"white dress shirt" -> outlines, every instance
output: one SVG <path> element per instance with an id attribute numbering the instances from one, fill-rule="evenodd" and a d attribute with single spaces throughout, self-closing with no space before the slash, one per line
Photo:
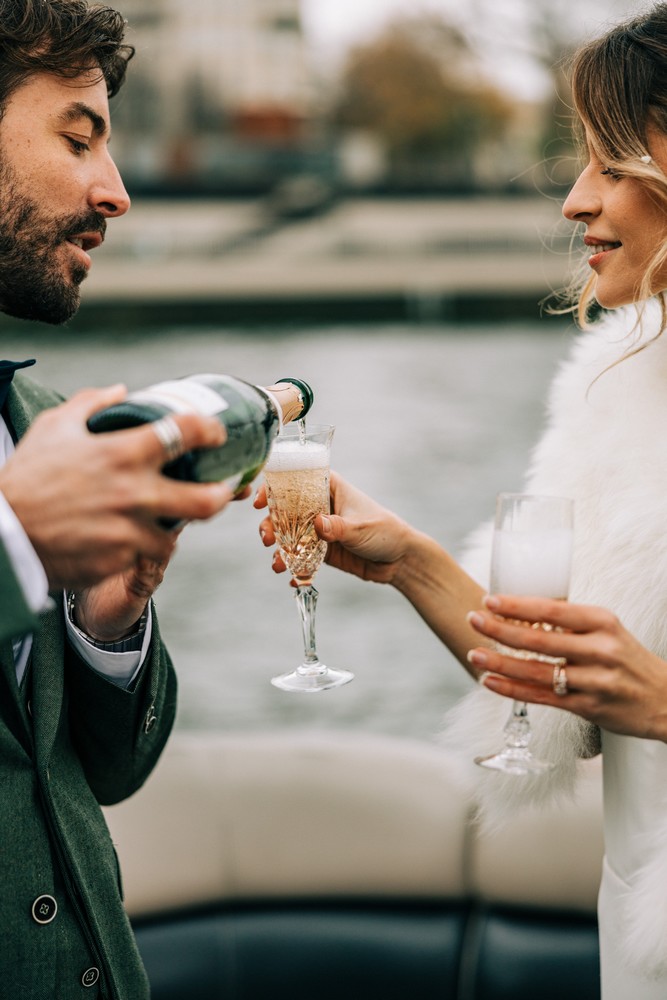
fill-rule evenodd
<path id="1" fill-rule="evenodd" d="M 43 567 L 19 520 L 0 491 L 0 538 L 6 550 L 28 606 L 35 613 L 49 609 L 53 605 L 48 593 L 48 581 Z M 98 649 L 87 640 L 84 634 L 70 622 L 69 617 L 65 615 L 69 641 L 79 655 L 90 667 L 121 687 L 128 687 L 138 672 L 145 659 L 150 642 L 152 627 L 151 613 L 149 605 L 147 622 L 141 650 L 117 653 Z M 20 684 L 24 675 L 32 644 L 32 635 L 16 638 L 13 643 L 17 679 Z M 4 420 L 0 414 L 0 467 L 4 464 L 14 452 L 14 445 Z"/>

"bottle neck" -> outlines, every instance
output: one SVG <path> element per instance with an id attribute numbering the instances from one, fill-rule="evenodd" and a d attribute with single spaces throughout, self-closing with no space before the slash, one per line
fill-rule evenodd
<path id="1" fill-rule="evenodd" d="M 291 383 L 279 383 L 271 386 L 265 387 L 265 391 L 267 392 L 277 405 L 282 423 L 287 423 L 299 419 L 304 409 L 304 402 L 303 395 L 299 387 Z"/>

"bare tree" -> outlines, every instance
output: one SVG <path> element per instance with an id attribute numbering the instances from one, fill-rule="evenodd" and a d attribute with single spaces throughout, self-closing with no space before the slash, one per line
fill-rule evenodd
<path id="1" fill-rule="evenodd" d="M 382 141 L 388 154 L 394 179 L 427 183 L 448 178 L 450 182 L 468 183 L 474 171 L 474 157 L 479 146 L 502 135 L 513 114 L 512 104 L 482 74 L 479 63 L 462 33 L 440 18 L 406 18 L 395 22 L 377 39 L 352 50 L 345 68 L 335 118 L 342 128 L 363 128 L 374 132 Z"/>
<path id="2" fill-rule="evenodd" d="M 560 64 L 576 46 L 589 37 L 599 34 L 625 16 L 631 16 L 644 8 L 646 4 L 635 0 L 499 0 L 469 0 L 459 7 L 460 22 L 466 35 L 477 49 L 490 55 L 504 51 L 508 57 L 519 56 L 536 62 L 548 70 Z"/>
<path id="3" fill-rule="evenodd" d="M 548 84 L 542 117 L 542 137 L 538 140 L 547 184 L 570 185 L 577 169 L 576 132 L 567 69 L 573 51 L 582 41 L 600 34 L 621 19 L 639 12 L 646 4 L 631 0 L 469 0 L 459 8 L 461 29 L 474 49 L 485 53 L 491 62 L 511 61 L 514 67 L 515 92 L 529 100 L 534 74 L 528 72 L 531 65 L 541 70 Z M 526 84 L 524 89 L 519 81 L 517 68 L 522 66 L 526 69 Z"/>

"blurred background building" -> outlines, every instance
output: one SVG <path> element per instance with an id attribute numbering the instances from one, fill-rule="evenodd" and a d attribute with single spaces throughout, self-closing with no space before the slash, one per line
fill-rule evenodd
<path id="1" fill-rule="evenodd" d="M 280 178 L 311 168 L 315 174 L 327 174 L 327 163 L 319 163 L 322 143 L 313 136 L 313 79 L 301 23 L 299 0 L 204 0 L 186 5 L 174 0 L 129 0 L 122 7 L 129 20 L 129 37 L 139 53 L 129 75 L 127 87 L 116 106 L 114 123 L 117 155 L 128 181 L 136 190 L 190 193 L 254 193 L 267 190 Z"/>
<path id="2" fill-rule="evenodd" d="M 573 6 L 565 0 L 550 3 L 508 0 L 508 6 L 473 0 L 462 9 L 447 2 L 388 6 L 388 17 L 333 64 L 322 60 L 307 26 L 316 0 L 197 0 L 186 5 L 174 0 L 127 0 L 119 5 L 129 22 L 129 38 L 139 51 L 125 88 L 114 105 L 115 153 L 130 188 L 137 194 L 252 195 L 273 191 L 298 207 L 327 202 L 332 193 L 459 193 L 484 191 L 518 193 L 570 183 L 572 171 L 568 92 L 560 66 L 577 33 L 560 9 Z M 527 56 L 546 67 L 552 86 L 507 86 L 488 52 L 501 49 L 511 62 L 513 46 L 527 65 Z"/>

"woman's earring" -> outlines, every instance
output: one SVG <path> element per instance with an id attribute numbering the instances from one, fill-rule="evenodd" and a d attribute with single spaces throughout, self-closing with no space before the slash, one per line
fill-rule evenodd
<path id="1" fill-rule="evenodd" d="M 640 161 L 646 164 L 650 164 L 652 160 L 652 157 L 648 154 L 647 154 L 640 157 Z"/>

